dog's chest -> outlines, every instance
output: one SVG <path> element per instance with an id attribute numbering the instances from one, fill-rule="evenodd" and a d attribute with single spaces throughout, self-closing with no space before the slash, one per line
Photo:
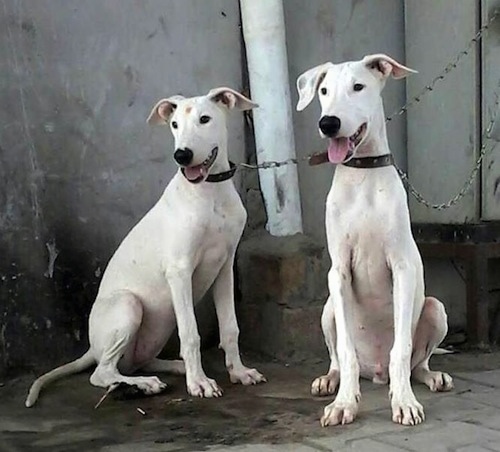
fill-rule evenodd
<path id="1" fill-rule="evenodd" d="M 195 256 L 195 265 L 193 277 L 193 286 L 195 290 L 195 296 L 205 293 L 215 280 L 224 264 L 233 256 L 242 233 L 246 218 L 246 213 L 242 205 L 237 209 L 227 208 L 224 206 L 218 205 L 213 208 L 211 215 L 207 219 L 202 229 L 202 235 L 203 239 L 199 241 Z"/>
<path id="2" fill-rule="evenodd" d="M 237 245 L 242 234 L 246 218 L 246 212 L 239 198 L 237 199 L 223 201 L 219 200 L 215 202 L 210 206 L 210 210 L 201 228 L 201 236 L 198 263 L 210 266 L 216 266 L 226 260 L 229 254 L 233 252 Z"/>
<path id="3" fill-rule="evenodd" d="M 243 230 L 246 219 L 246 212 L 239 197 L 235 199 L 219 200 L 214 201 L 211 207 L 211 212 L 209 213 L 205 227 L 205 232 L 212 240 L 219 242 L 224 242 L 230 244 L 238 242 Z"/>
<path id="4" fill-rule="evenodd" d="M 404 198 L 404 191 L 401 192 L 400 182 L 392 168 L 383 168 L 375 170 L 358 170 L 350 171 L 345 174 L 345 168 L 341 168 L 338 175 L 336 173 L 327 201 L 326 209 L 327 227 L 333 238 L 351 246 L 372 249 L 383 243 L 388 236 L 392 234 L 394 227 L 398 225 L 400 218 L 406 216 Z M 373 173 L 369 171 L 379 171 L 380 173 Z M 399 201 L 402 195 L 403 202 Z"/>

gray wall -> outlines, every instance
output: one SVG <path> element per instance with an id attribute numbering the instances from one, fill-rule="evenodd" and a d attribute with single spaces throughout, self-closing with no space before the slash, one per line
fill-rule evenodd
<path id="1" fill-rule="evenodd" d="M 0 14 L 0 254 L 0 370 L 10 367 L 49 365 L 82 350 L 86 345 L 86 318 L 106 262 L 126 233 L 156 201 L 175 170 L 171 157 L 172 141 L 167 128 L 151 128 L 144 122 L 157 98 L 172 94 L 197 95 L 223 84 L 242 90 L 242 71 L 238 0 L 133 1 L 111 0 L 84 2 L 76 0 L 4 0 Z M 244 155 L 242 115 L 232 118 L 230 149 L 235 160 L 241 161 Z M 49 255 L 45 244 L 53 242 L 59 251 L 52 279 L 46 276 Z"/>
<path id="2" fill-rule="evenodd" d="M 492 116 L 496 114 L 498 119 L 497 122 L 500 126 L 500 112 L 494 107 L 495 99 L 492 92 L 498 92 L 500 77 L 500 21 L 498 17 L 482 42 L 482 53 L 483 57 L 482 76 L 482 94 L 483 109 L 482 113 L 483 127 L 487 126 L 491 120 Z M 500 220 L 500 160 L 498 157 L 500 149 L 500 142 L 489 142 L 487 146 L 492 146 L 492 152 L 486 157 L 482 167 L 483 182 L 482 189 L 482 206 L 481 217 L 485 220 Z M 491 11 L 500 10 L 500 1 L 496 0 L 481 0 L 481 9 L 483 22 L 487 20 L 491 15 Z"/>
<path id="3" fill-rule="evenodd" d="M 473 47 L 456 68 L 442 81 L 437 83 L 433 92 L 422 97 L 422 101 L 408 111 L 408 161 L 410 179 L 426 198 L 435 204 L 449 200 L 460 190 L 467 179 L 478 157 L 480 116 L 479 93 L 479 83 L 480 69 L 477 51 Z M 478 2 L 467 0 L 407 0 L 405 4 L 406 12 L 406 53 L 408 59 L 420 72 L 408 80 L 408 96 L 413 97 L 440 72 L 458 52 L 464 49 L 477 30 L 479 10 Z M 412 219 L 418 222 L 449 223 L 478 222 L 480 204 L 479 179 L 461 202 L 449 209 L 439 211 L 429 209 L 411 198 Z"/>
<path id="4" fill-rule="evenodd" d="M 423 96 L 421 101 L 409 110 L 407 115 L 408 133 L 407 149 L 409 177 L 417 189 L 432 203 L 440 203 L 448 201 L 461 189 L 476 161 L 479 141 L 478 129 L 480 112 L 479 105 L 479 56 L 474 48 L 463 58 L 458 67 L 443 80 L 437 83 L 433 91 Z M 406 57 L 420 73 L 408 79 L 407 94 L 411 98 L 421 92 L 422 88 L 438 75 L 456 54 L 464 49 L 477 30 L 479 8 L 478 3 L 468 0 L 405 0 L 406 34 Z M 457 260 L 428 259 L 424 262 L 426 279 L 427 293 L 436 296 L 444 302 L 447 308 L 451 329 L 461 329 L 465 323 L 465 285 L 463 264 Z M 479 221 L 479 180 L 476 180 L 471 189 L 459 203 L 449 209 L 439 211 L 428 208 L 417 202 L 413 197 L 409 198 L 412 221 L 427 223 L 452 223 L 475 222 Z"/>

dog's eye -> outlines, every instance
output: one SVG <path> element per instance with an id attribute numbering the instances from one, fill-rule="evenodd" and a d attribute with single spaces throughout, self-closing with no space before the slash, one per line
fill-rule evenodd
<path id="1" fill-rule="evenodd" d="M 353 90 L 357 92 L 362 91 L 364 89 L 365 85 L 359 83 L 355 83 L 353 87 Z"/>
<path id="2" fill-rule="evenodd" d="M 320 89 L 320 93 L 323 95 L 326 95 L 327 93 L 327 88 L 323 87 Z"/>
<path id="3" fill-rule="evenodd" d="M 172 127 L 173 129 L 177 129 L 178 127 L 178 125 L 176 121 L 173 121 L 172 123 Z"/>
<path id="4" fill-rule="evenodd" d="M 200 122 L 201 124 L 205 124 L 209 122 L 212 119 L 208 116 L 204 115 L 200 117 Z"/>

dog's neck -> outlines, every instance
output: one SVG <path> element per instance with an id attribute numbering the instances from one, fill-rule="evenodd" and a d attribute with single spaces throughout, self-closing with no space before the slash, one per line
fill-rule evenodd
<path id="1" fill-rule="evenodd" d="M 228 158 L 227 145 L 227 141 L 222 142 L 224 143 L 219 144 L 218 154 L 216 159 L 210 170 L 210 174 L 215 174 L 227 171 L 231 168 L 230 167 Z"/>
<path id="2" fill-rule="evenodd" d="M 228 158 L 228 137 L 227 128 L 223 126 L 223 130 L 219 131 L 221 132 L 220 139 L 218 145 L 218 152 L 217 157 L 215 161 L 210 170 L 210 174 L 215 174 L 230 170 Z"/>
<path id="3" fill-rule="evenodd" d="M 366 157 L 372 157 L 389 154 L 390 152 L 387 136 L 384 108 L 381 102 L 378 113 L 373 116 L 369 129 L 369 134 L 366 138 L 364 143 L 362 143 L 356 153 L 355 157 L 359 158 Z"/>

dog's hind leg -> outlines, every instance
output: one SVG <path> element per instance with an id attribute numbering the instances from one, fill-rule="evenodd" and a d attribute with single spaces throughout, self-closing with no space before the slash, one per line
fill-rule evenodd
<path id="1" fill-rule="evenodd" d="M 435 298 L 427 296 L 417 327 L 414 340 L 414 347 L 412 359 L 412 378 L 427 385 L 432 392 L 441 391 L 450 391 L 453 387 L 453 381 L 450 375 L 444 372 L 430 370 L 429 365 L 429 361 L 432 354 L 442 341 L 446 335 L 447 331 L 447 316 L 443 304 Z"/>
<path id="2" fill-rule="evenodd" d="M 167 385 L 155 377 L 131 377 L 122 375 L 118 369 L 119 364 L 122 369 L 129 370 L 134 370 L 134 356 L 137 334 L 141 325 L 143 314 L 143 308 L 140 299 L 130 292 L 119 292 L 108 298 L 97 300 L 91 313 L 89 334 L 91 346 L 95 352 L 99 363 L 90 378 L 91 385 L 107 388 L 116 383 L 124 383 L 136 387 L 147 395 L 158 393 L 165 389 Z"/>
<path id="3" fill-rule="evenodd" d="M 150 362 L 142 367 L 141 369 L 147 372 L 163 372 L 181 375 L 185 375 L 185 365 L 183 360 L 164 360 L 155 358 Z"/>
<path id="4" fill-rule="evenodd" d="M 312 396 L 326 396 L 334 394 L 340 381 L 340 372 L 336 349 L 336 334 L 335 319 L 333 305 L 333 301 L 329 298 L 324 307 L 321 319 L 322 328 L 330 359 L 330 364 L 328 373 L 317 378 L 312 382 L 311 389 Z"/>

